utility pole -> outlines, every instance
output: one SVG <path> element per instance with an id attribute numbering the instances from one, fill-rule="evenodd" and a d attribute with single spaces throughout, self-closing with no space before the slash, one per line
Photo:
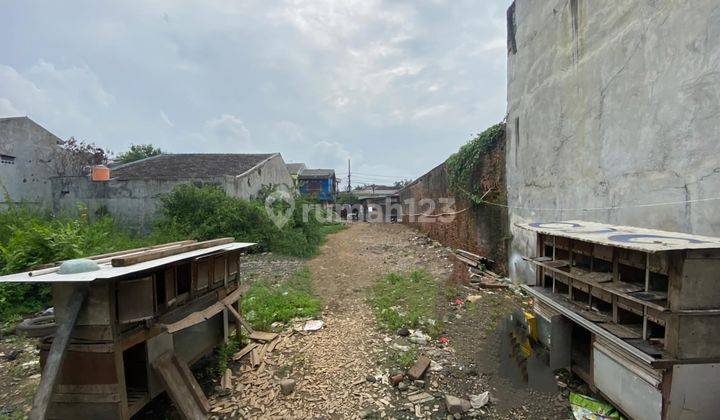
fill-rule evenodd
<path id="1" fill-rule="evenodd" d="M 347 186 L 347 192 L 351 192 L 351 172 L 350 159 L 348 159 L 348 174 L 347 181 L 348 179 Z"/>

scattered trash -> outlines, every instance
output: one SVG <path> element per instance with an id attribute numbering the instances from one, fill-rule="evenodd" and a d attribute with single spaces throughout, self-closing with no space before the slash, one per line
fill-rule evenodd
<path id="1" fill-rule="evenodd" d="M 321 329 L 324 325 L 324 322 L 321 320 L 310 320 L 306 322 L 304 327 L 304 331 L 317 331 Z"/>
<path id="2" fill-rule="evenodd" d="M 420 356 L 416 361 L 414 365 L 407 371 L 407 375 L 410 379 L 414 380 L 418 380 L 423 376 L 430 365 L 431 361 L 428 357 L 424 356 Z"/>
<path id="3" fill-rule="evenodd" d="M 23 350 L 14 350 L 8 353 L 4 353 L 0 354 L 0 359 L 11 361 L 15 360 L 19 356 L 22 351 Z"/>
<path id="4" fill-rule="evenodd" d="M 226 369 L 222 378 L 221 379 L 221 388 L 226 389 L 232 389 L 232 372 L 229 368 L 227 369 Z"/>
<path id="5" fill-rule="evenodd" d="M 438 340 L 440 344 L 447 344 L 449 343 L 449 339 L 443 336 L 438 339 Z"/>
<path id="6" fill-rule="evenodd" d="M 429 369 L 431 370 L 429 371 L 436 372 L 441 371 L 443 368 L 441 364 L 433 360 L 431 360 Z"/>
<path id="7" fill-rule="evenodd" d="M 490 399 L 489 390 L 478 395 L 469 395 L 470 401 L 472 408 L 477 409 L 481 408 L 488 404 L 488 403 Z"/>
<path id="8" fill-rule="evenodd" d="M 427 343 L 431 338 L 429 335 L 425 334 L 420 330 L 414 330 L 410 336 L 408 340 L 413 343 L 423 345 L 427 344 Z"/>
<path id="9" fill-rule="evenodd" d="M 482 296 L 478 295 L 470 295 L 466 297 L 466 301 L 472 303 L 474 303 L 479 300 L 482 299 Z"/>
<path id="10" fill-rule="evenodd" d="M 405 327 L 401 327 L 397 332 L 397 335 L 402 337 L 406 337 L 410 335 L 409 329 Z"/>
<path id="11" fill-rule="evenodd" d="M 463 303 L 462 299 L 458 298 L 456 298 L 454 304 L 455 302 L 455 305 L 459 306 L 463 305 Z"/>
<path id="12" fill-rule="evenodd" d="M 569 395 L 569 400 L 573 414 L 576 420 L 594 420 L 617 419 L 626 419 L 611 405 L 591 397 L 571 392 Z"/>
<path id="13" fill-rule="evenodd" d="M 423 391 L 419 391 L 419 392 L 411 394 L 410 393 L 407 397 L 410 402 L 414 404 L 420 404 L 434 400 L 434 396 Z"/>
<path id="14" fill-rule="evenodd" d="M 403 381 L 405 375 L 401 373 L 390 376 L 389 376 L 388 380 L 389 382 L 392 386 L 396 386 L 401 382 Z"/>
<path id="15" fill-rule="evenodd" d="M 451 395 L 445 395 L 445 402 L 448 413 L 453 414 L 461 414 L 468 411 L 472 408 L 470 401 L 455 397 Z"/>
<path id="16" fill-rule="evenodd" d="M 410 346 L 401 345 L 397 343 L 393 343 L 393 344 L 391 347 L 396 350 L 403 352 L 408 352 L 410 348 L 408 347 Z"/>
<path id="17" fill-rule="evenodd" d="M 287 396 L 287 395 L 291 394 L 294 390 L 295 389 L 296 381 L 292 379 L 282 379 L 279 384 L 282 394 Z"/>

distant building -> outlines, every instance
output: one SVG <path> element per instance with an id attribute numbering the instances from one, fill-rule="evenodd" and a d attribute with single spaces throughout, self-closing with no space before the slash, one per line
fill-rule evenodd
<path id="1" fill-rule="evenodd" d="M 298 176 L 298 187 L 301 195 L 315 198 L 323 202 L 333 202 L 337 194 L 337 184 L 334 170 L 330 169 L 303 169 Z"/>
<path id="2" fill-rule="evenodd" d="M 113 168 L 108 181 L 98 182 L 84 176 L 54 178 L 52 186 L 54 207 L 56 211 L 71 211 L 80 203 L 84 204 L 91 214 L 106 211 L 127 226 L 144 231 L 150 228 L 156 217 L 156 211 L 162 195 L 170 192 L 175 186 L 185 183 L 213 184 L 219 186 L 230 196 L 248 199 L 257 198 L 263 187 L 275 187 L 281 190 L 289 191 L 293 189 L 293 182 L 280 153 L 268 154 L 164 154 L 121 165 Z"/>
<path id="3" fill-rule="evenodd" d="M 294 185 L 297 189 L 298 180 L 298 177 L 302 170 L 306 169 L 306 165 L 303 163 L 287 163 L 286 166 L 294 183 Z"/>
<path id="4" fill-rule="evenodd" d="M 26 116 L 9 118 L 0 118 L 0 207 L 13 203 L 23 202 L 45 206 L 49 206 L 52 202 L 51 185 L 51 178 L 62 173 L 61 145 L 62 140 Z"/>
<path id="5" fill-rule="evenodd" d="M 378 185 L 373 184 L 373 185 L 364 186 L 363 188 L 354 190 L 351 192 L 360 200 L 368 198 L 373 198 L 391 196 L 397 194 L 400 188 L 394 186 Z"/>

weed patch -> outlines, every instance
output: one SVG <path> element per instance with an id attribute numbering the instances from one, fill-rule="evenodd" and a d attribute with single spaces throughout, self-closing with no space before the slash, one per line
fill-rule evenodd
<path id="1" fill-rule="evenodd" d="M 389 274 L 378 281 L 371 289 L 370 302 L 372 306 L 377 320 L 381 328 L 390 331 L 394 331 L 404 326 L 408 328 L 420 328 L 432 336 L 436 336 L 439 330 L 435 317 L 435 308 L 437 296 L 437 286 L 430 274 L 423 271 L 414 271 L 407 275 L 393 273 Z"/>
<path id="2" fill-rule="evenodd" d="M 295 272 L 289 281 L 275 285 L 266 280 L 261 280 L 254 283 L 248 292 L 243 298 L 241 307 L 246 318 L 255 329 L 268 330 L 273 322 L 286 322 L 298 317 L 314 317 L 320 314 L 322 303 L 313 293 L 310 273 L 306 267 Z"/>

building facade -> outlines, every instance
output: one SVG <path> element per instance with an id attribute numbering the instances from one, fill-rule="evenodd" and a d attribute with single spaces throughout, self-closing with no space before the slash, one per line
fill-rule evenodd
<path id="1" fill-rule="evenodd" d="M 506 166 L 509 212 L 512 241 L 509 264 L 510 274 L 516 281 L 529 282 L 534 277 L 519 256 L 533 254 L 535 236 L 516 227 L 517 223 L 583 220 L 720 237 L 720 216 L 716 210 L 717 202 L 706 199 L 720 196 L 720 144 L 717 140 L 720 124 L 720 8 L 715 0 L 686 2 L 557 0 L 551 1 L 516 0 L 508 11 L 508 93 Z"/>
<path id="2" fill-rule="evenodd" d="M 10 118 L 0 118 L 0 208 L 12 203 L 24 203 L 42 206 L 48 206 L 52 204 L 51 178 L 59 175 L 62 171 L 61 146 L 62 140 L 38 124 L 27 117 L 12 117 Z"/>
<path id="3" fill-rule="evenodd" d="M 337 194 L 337 184 L 334 170 L 330 169 L 303 169 L 298 176 L 298 189 L 301 195 L 313 198 L 323 202 L 334 202 Z"/>
<path id="4" fill-rule="evenodd" d="M 111 170 L 111 180 L 101 182 L 93 181 L 88 177 L 57 177 L 52 180 L 53 202 L 55 212 L 74 211 L 80 203 L 87 208 L 90 215 L 107 211 L 120 223 L 135 230 L 145 231 L 151 228 L 156 218 L 156 211 L 159 206 L 162 195 L 171 192 L 176 185 L 191 183 L 218 185 L 230 196 L 246 199 L 257 199 L 264 187 L 288 191 L 292 190 L 293 182 L 280 153 L 270 154 L 164 154 L 119 166 Z"/>

